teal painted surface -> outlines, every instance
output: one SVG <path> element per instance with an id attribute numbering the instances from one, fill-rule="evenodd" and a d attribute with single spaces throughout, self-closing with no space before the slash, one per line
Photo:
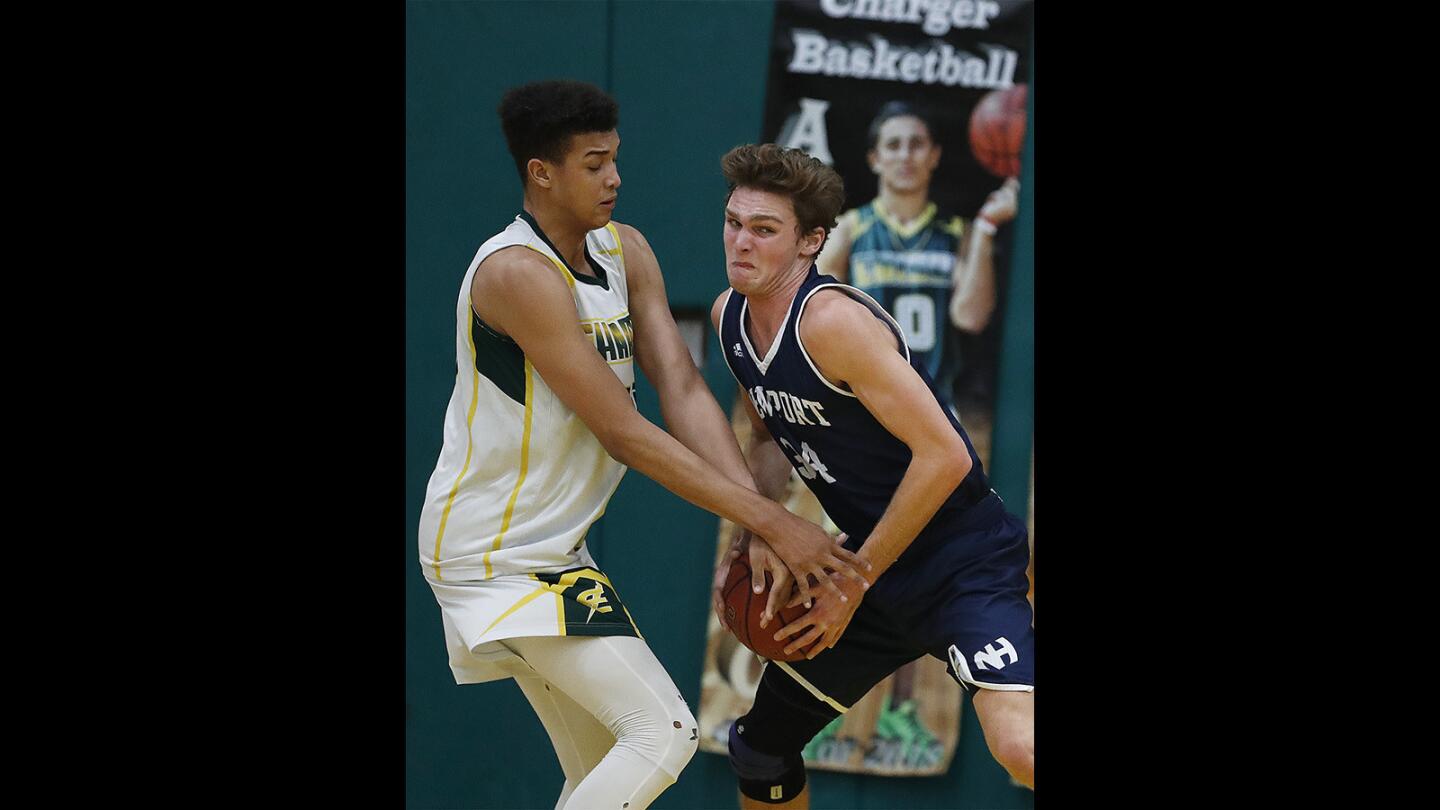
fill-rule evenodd
<path id="1" fill-rule="evenodd" d="M 997 407 L 992 449 L 992 463 L 989 470 L 993 486 L 1015 514 L 1025 516 L 1028 503 L 1028 490 L 1034 430 L 1034 362 L 1035 354 L 1034 313 L 1035 277 L 1035 114 L 1034 47 L 1032 38 L 1029 87 L 1027 98 L 1027 124 L 1023 149 L 1019 208 L 1015 222 L 1015 249 L 1011 267 L 997 386 Z"/>
<path id="2" fill-rule="evenodd" d="M 442 418 L 455 377 L 453 311 L 460 280 L 478 244 L 504 226 L 520 208 L 520 188 L 494 114 L 501 94 L 508 86 L 544 78 L 580 78 L 608 88 L 621 104 L 621 195 L 615 218 L 641 228 L 658 255 L 673 308 L 703 314 L 724 285 L 719 212 L 725 189 L 717 167 L 720 155 L 736 144 L 754 141 L 760 130 L 773 7 L 770 2 L 620 2 L 409 2 L 406 7 L 406 467 L 403 540 L 406 605 L 406 804 L 413 808 L 551 808 L 563 778 L 544 731 L 513 681 L 456 687 L 448 671 L 437 606 L 416 562 L 416 527 L 425 485 L 439 450 Z M 629 473 L 591 536 L 591 548 L 615 583 L 647 639 L 692 707 L 697 709 L 716 521 L 637 473 Z M 969 704 L 962 717 L 961 744 L 949 774 L 940 778 L 892 779 L 825 773 L 812 774 L 813 808 L 1032 808 L 1033 794 L 1013 787 L 989 755 Z M 723 756 L 700 752 L 654 808 L 736 808 L 735 783 Z M 709 333 L 703 374 L 727 414 L 737 390 Z M 636 399 L 646 418 L 660 422 L 657 395 L 641 374 Z"/>

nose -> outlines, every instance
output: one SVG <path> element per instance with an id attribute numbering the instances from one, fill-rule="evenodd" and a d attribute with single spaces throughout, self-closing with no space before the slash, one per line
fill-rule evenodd
<path id="1" fill-rule="evenodd" d="M 618 166 L 612 170 L 610 178 L 608 180 L 608 186 L 613 190 L 617 190 L 621 185 L 621 179 L 618 170 Z"/>

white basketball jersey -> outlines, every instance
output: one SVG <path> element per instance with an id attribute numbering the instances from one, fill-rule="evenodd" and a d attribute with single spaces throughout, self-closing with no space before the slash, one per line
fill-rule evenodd
<path id="1" fill-rule="evenodd" d="M 611 457 L 585 424 L 553 393 L 514 341 L 491 331 L 472 310 L 470 293 L 473 276 L 482 261 L 499 249 L 519 245 L 544 255 L 552 269 L 565 279 L 573 294 L 581 326 L 624 386 L 634 391 L 633 334 L 619 233 L 612 223 L 586 234 L 586 256 L 597 277 L 572 273 L 527 212 L 521 214 L 503 231 L 481 245 L 462 281 L 456 305 L 457 380 L 445 415 L 443 448 L 428 484 L 419 527 L 419 557 L 426 578 L 434 582 L 475 582 L 512 574 L 551 573 L 595 564 L 584 544 L 586 531 L 601 515 L 627 468 Z"/>

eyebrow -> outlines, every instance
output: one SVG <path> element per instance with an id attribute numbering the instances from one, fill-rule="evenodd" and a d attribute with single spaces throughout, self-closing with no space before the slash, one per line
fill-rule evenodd
<path id="1" fill-rule="evenodd" d="M 587 157 L 593 154 L 605 154 L 611 151 L 610 149 L 597 147 L 586 151 L 584 156 Z M 618 142 L 613 149 L 618 153 L 619 143 Z"/>
<path id="2" fill-rule="evenodd" d="M 767 214 L 757 214 L 750 218 L 751 222 L 762 220 L 772 221 L 783 224 L 784 220 Z M 732 218 L 738 219 L 742 218 L 736 213 L 727 207 L 725 210 L 726 215 Z"/>

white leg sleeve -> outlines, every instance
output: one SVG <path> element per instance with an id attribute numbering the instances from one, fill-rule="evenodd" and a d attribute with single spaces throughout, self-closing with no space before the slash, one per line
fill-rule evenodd
<path id="1" fill-rule="evenodd" d="M 555 807 L 560 810 L 579 783 L 593 770 L 615 743 L 615 737 L 591 715 L 557 688 L 552 687 L 538 674 L 514 678 L 536 712 L 550 738 L 565 777 L 564 787 Z"/>
<path id="2" fill-rule="evenodd" d="M 519 655 L 544 683 L 517 679 L 546 727 L 566 775 L 566 791 L 556 808 L 642 810 L 675 780 L 698 748 L 697 722 L 661 664 L 644 642 L 634 637 L 524 637 L 503 642 Z M 598 730 L 615 740 L 613 746 L 596 763 L 594 754 L 605 741 Z M 576 784 L 574 774 L 587 770 Z M 568 701 L 555 698 L 557 689 Z"/>

